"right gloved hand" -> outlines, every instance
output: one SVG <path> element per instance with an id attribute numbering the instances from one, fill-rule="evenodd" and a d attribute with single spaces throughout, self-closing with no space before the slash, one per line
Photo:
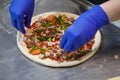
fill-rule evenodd
<path id="1" fill-rule="evenodd" d="M 11 21 L 13 26 L 17 29 L 24 34 L 25 32 L 24 26 L 28 27 L 29 28 L 31 22 L 31 18 L 33 13 L 34 7 L 34 0 L 12 0 L 11 3 L 9 10 L 11 17 Z"/>
<path id="2" fill-rule="evenodd" d="M 95 6 L 91 9 L 80 15 L 81 16 L 77 18 L 71 26 L 67 29 L 62 38 L 60 44 L 60 48 L 64 49 L 65 52 L 69 52 L 74 51 L 81 47 L 92 39 L 95 35 L 98 29 L 104 25 L 108 24 L 109 22 L 108 16 L 107 15 L 103 9 L 98 5 Z"/>

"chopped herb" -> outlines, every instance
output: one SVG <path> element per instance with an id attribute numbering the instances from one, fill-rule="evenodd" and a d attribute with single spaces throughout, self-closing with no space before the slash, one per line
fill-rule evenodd
<path id="1" fill-rule="evenodd" d="M 53 40 L 49 37 L 48 40 L 50 42 Z"/>
<path id="2" fill-rule="evenodd" d="M 39 48 L 38 45 L 34 45 L 36 46 L 33 46 L 30 52 L 30 53 L 38 49 Z"/>
<path id="3" fill-rule="evenodd" d="M 44 36 L 36 38 L 41 41 L 45 41 L 49 39 L 48 38 L 47 36 Z"/>
<path id="4" fill-rule="evenodd" d="M 65 21 L 62 20 L 62 16 L 60 15 L 57 19 L 59 23 L 63 23 Z"/>
<path id="5" fill-rule="evenodd" d="M 55 34 L 59 32 L 55 30 L 52 30 L 52 34 Z"/>
<path id="6" fill-rule="evenodd" d="M 62 30 L 65 30 L 67 28 L 67 24 L 62 24 L 60 25 Z"/>
<path id="7" fill-rule="evenodd" d="M 50 23 L 46 22 L 42 24 L 44 25 L 42 26 L 49 27 L 52 25 Z"/>
<path id="8" fill-rule="evenodd" d="M 81 53 L 88 53 L 90 51 L 86 50 L 82 50 L 78 49 L 78 52 Z"/>
<path id="9" fill-rule="evenodd" d="M 67 55 L 66 60 L 69 60 L 73 58 L 73 56 L 68 56 Z"/>
<path id="10" fill-rule="evenodd" d="M 49 50 L 46 48 L 41 48 L 41 50 L 45 51 Z"/>
<path id="11" fill-rule="evenodd" d="M 43 29 L 38 29 L 33 31 L 36 31 L 34 32 L 40 33 L 44 31 Z"/>

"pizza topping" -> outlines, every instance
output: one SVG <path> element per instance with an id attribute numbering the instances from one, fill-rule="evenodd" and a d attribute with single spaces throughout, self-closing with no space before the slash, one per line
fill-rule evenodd
<path id="1" fill-rule="evenodd" d="M 46 22 L 42 24 L 44 25 L 42 26 L 49 27 L 51 26 L 51 24 Z"/>
<path id="2" fill-rule="evenodd" d="M 88 53 L 90 51 L 88 50 L 84 50 L 78 49 L 78 52 L 81 53 Z"/>
<path id="3" fill-rule="evenodd" d="M 30 53 L 38 49 L 38 46 L 36 44 L 35 47 L 34 45 L 30 51 Z"/>
<path id="4" fill-rule="evenodd" d="M 40 33 L 44 31 L 43 29 L 38 29 L 34 30 L 34 32 Z"/>
<path id="5" fill-rule="evenodd" d="M 45 41 L 49 39 L 47 36 L 43 36 L 36 38 L 40 41 Z"/>
<path id="6" fill-rule="evenodd" d="M 50 42 L 46 43 L 49 45 L 47 46 L 51 46 L 55 44 L 56 43 Z"/>
<path id="7" fill-rule="evenodd" d="M 48 34 L 49 32 L 49 30 L 46 30 L 45 33 Z"/>
<path id="8" fill-rule="evenodd" d="M 49 52 L 45 52 L 45 56 L 48 57 L 50 56 L 50 53 Z"/>
<path id="9" fill-rule="evenodd" d="M 25 36 L 32 36 L 33 32 L 33 30 L 29 29 L 26 30 L 27 34 L 26 32 Z"/>
<path id="10" fill-rule="evenodd" d="M 80 59 L 81 57 L 85 55 L 89 52 L 90 52 L 94 43 L 94 38 L 89 42 L 77 50 L 72 52 L 64 52 L 64 50 L 60 49 L 59 45 L 60 43 L 61 38 L 67 28 L 74 22 L 74 18 L 70 17 L 70 18 L 65 15 L 61 15 L 57 16 L 53 15 L 49 15 L 49 16 L 45 18 L 41 17 L 31 25 L 30 29 L 26 29 L 26 34 L 24 36 L 24 40 L 26 45 L 28 49 L 30 54 L 33 55 L 38 55 L 40 59 L 45 59 L 50 58 L 48 59 L 54 60 L 58 62 L 68 61 L 72 61 Z"/>
<path id="11" fill-rule="evenodd" d="M 39 58 L 42 59 L 43 59 L 45 54 L 41 52 L 39 55 Z"/>

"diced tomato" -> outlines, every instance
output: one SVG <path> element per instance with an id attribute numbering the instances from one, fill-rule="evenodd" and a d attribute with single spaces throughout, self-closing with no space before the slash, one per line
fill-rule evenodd
<path id="1" fill-rule="evenodd" d="M 87 49 L 92 49 L 92 44 L 86 44 Z"/>
<path id="2" fill-rule="evenodd" d="M 52 21 L 56 20 L 56 16 L 55 15 L 51 15 L 47 17 L 46 20 L 48 21 Z"/>

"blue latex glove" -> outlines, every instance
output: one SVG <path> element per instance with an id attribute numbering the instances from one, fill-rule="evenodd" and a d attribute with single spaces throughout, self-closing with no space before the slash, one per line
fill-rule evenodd
<path id="1" fill-rule="evenodd" d="M 29 28 L 31 22 L 31 18 L 33 13 L 34 7 L 34 0 L 12 0 L 11 3 L 9 10 L 11 17 L 11 21 L 13 26 L 17 29 L 24 34 L 25 32 L 24 26 L 28 27 Z"/>
<path id="2" fill-rule="evenodd" d="M 80 15 L 81 16 L 76 19 L 78 20 L 75 20 L 73 24 L 67 29 L 62 38 L 60 43 L 60 47 L 64 49 L 64 51 L 68 52 L 70 51 L 74 51 L 76 50 L 85 44 L 92 39 L 95 35 L 97 31 L 100 27 L 109 23 L 108 17 L 101 7 L 98 5 L 95 6 L 91 9 Z"/>

